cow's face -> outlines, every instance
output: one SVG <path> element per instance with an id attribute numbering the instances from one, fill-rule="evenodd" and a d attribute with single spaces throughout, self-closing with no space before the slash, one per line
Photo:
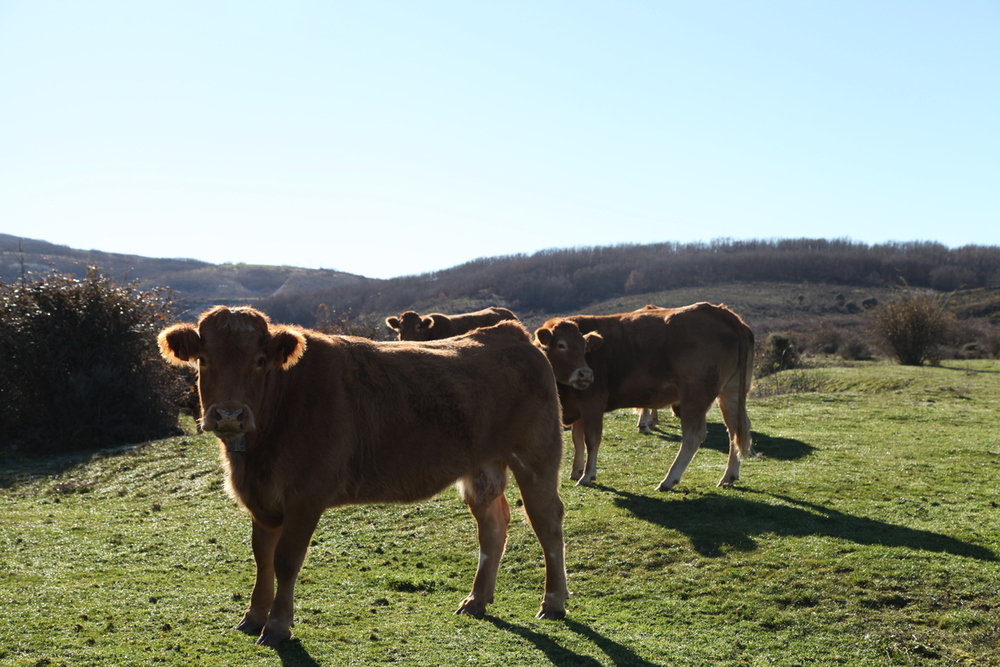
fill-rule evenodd
<path id="1" fill-rule="evenodd" d="M 594 375 L 585 358 L 586 353 L 598 349 L 604 341 L 596 331 L 583 335 L 576 323 L 570 320 L 551 320 L 535 332 L 535 344 L 547 355 L 557 381 L 581 390 L 588 388 L 594 380 Z"/>
<path id="2" fill-rule="evenodd" d="M 179 365 L 192 365 L 198 369 L 198 386 L 203 416 L 202 429 L 214 433 L 226 443 L 256 430 L 255 416 L 260 410 L 267 374 L 277 369 L 288 369 L 300 359 L 306 348 L 306 338 L 297 330 L 271 325 L 265 315 L 251 308 L 230 309 L 218 306 L 203 314 L 197 325 L 185 324 L 174 325 L 161 332 L 158 338 L 162 354 L 167 361 Z"/>
<path id="3" fill-rule="evenodd" d="M 413 311 L 406 311 L 398 317 L 390 317 L 386 319 L 387 326 L 398 332 L 398 339 L 402 341 L 425 341 L 432 340 L 432 334 L 429 329 L 433 326 L 433 320 L 429 317 L 422 317 L 417 313 Z"/>

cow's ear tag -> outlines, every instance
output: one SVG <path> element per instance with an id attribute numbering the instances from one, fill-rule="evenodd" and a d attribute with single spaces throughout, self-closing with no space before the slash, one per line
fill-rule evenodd
<path id="1" fill-rule="evenodd" d="M 237 439 L 227 443 L 227 450 L 230 452 L 246 452 L 246 441 L 245 436 L 241 436 Z"/>

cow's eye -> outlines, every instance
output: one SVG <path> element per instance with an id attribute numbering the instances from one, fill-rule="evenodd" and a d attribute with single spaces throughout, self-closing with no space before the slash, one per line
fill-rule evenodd
<path id="1" fill-rule="evenodd" d="M 257 358 L 256 363 L 256 367 L 259 369 L 263 369 L 266 363 L 266 358 L 263 356 L 261 356 Z"/>
<path id="2" fill-rule="evenodd" d="M 563 351 L 567 350 L 567 346 L 565 342 L 561 341 L 556 345 L 556 346 L 558 350 Z"/>

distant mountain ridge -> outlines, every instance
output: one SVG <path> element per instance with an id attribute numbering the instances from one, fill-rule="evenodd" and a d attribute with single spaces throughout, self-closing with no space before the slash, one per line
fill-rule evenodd
<path id="1" fill-rule="evenodd" d="M 83 275 L 88 265 L 97 265 L 102 272 L 120 281 L 137 281 L 140 288 L 167 287 L 175 291 L 175 300 L 182 310 L 197 310 L 205 305 L 247 303 L 295 292 L 336 288 L 376 281 L 365 277 L 338 271 L 284 266 L 266 266 L 239 264 L 217 265 L 198 260 L 178 258 L 165 259 L 90 250 L 81 250 L 36 239 L 31 239 L 0 233 L 0 282 L 14 283 L 24 274 L 44 274 L 54 270 L 61 273 Z"/>

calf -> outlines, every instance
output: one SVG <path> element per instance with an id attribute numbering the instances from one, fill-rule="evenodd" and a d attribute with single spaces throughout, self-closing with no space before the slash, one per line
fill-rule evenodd
<path id="1" fill-rule="evenodd" d="M 582 315 L 551 319 L 536 331 L 536 343 L 548 356 L 558 381 L 564 424 L 571 425 L 575 452 L 571 477 L 588 486 L 595 480 L 597 454 L 602 435 L 604 412 L 627 407 L 655 409 L 670 406 L 681 421 L 682 445 L 659 489 L 665 491 L 674 488 L 707 434 L 706 413 L 717 399 L 731 440 L 727 468 L 718 485 L 730 485 L 739 478 L 740 462 L 751 451 L 750 422 L 746 410 L 746 397 L 752 380 L 753 332 L 736 314 L 723 306 L 700 303 L 677 309 L 649 307 L 634 312 L 605 316 Z"/>
<path id="2" fill-rule="evenodd" d="M 504 551 L 510 514 L 505 494 L 508 467 L 515 475 L 528 519 L 544 550 L 545 592 L 538 618 L 563 618 L 567 596 L 562 529 L 563 505 L 558 494 L 561 441 L 560 407 L 550 365 L 520 323 L 509 322 L 444 341 L 425 343 L 374 342 L 363 338 L 329 336 L 301 328 L 275 325 L 256 309 L 217 307 L 203 313 L 196 325 L 181 324 L 166 328 L 158 338 L 163 356 L 172 363 L 194 365 L 198 370 L 198 388 L 203 411 L 202 428 L 218 437 L 229 492 L 252 517 L 252 547 L 257 569 L 250 605 L 236 629 L 259 636 L 258 643 L 271 646 L 291 637 L 294 585 L 321 514 L 329 507 L 360 503 L 405 503 L 427 498 L 455 483 L 477 522 L 480 557 L 471 591 L 456 612 L 481 615 L 493 598 L 500 559 Z"/>

